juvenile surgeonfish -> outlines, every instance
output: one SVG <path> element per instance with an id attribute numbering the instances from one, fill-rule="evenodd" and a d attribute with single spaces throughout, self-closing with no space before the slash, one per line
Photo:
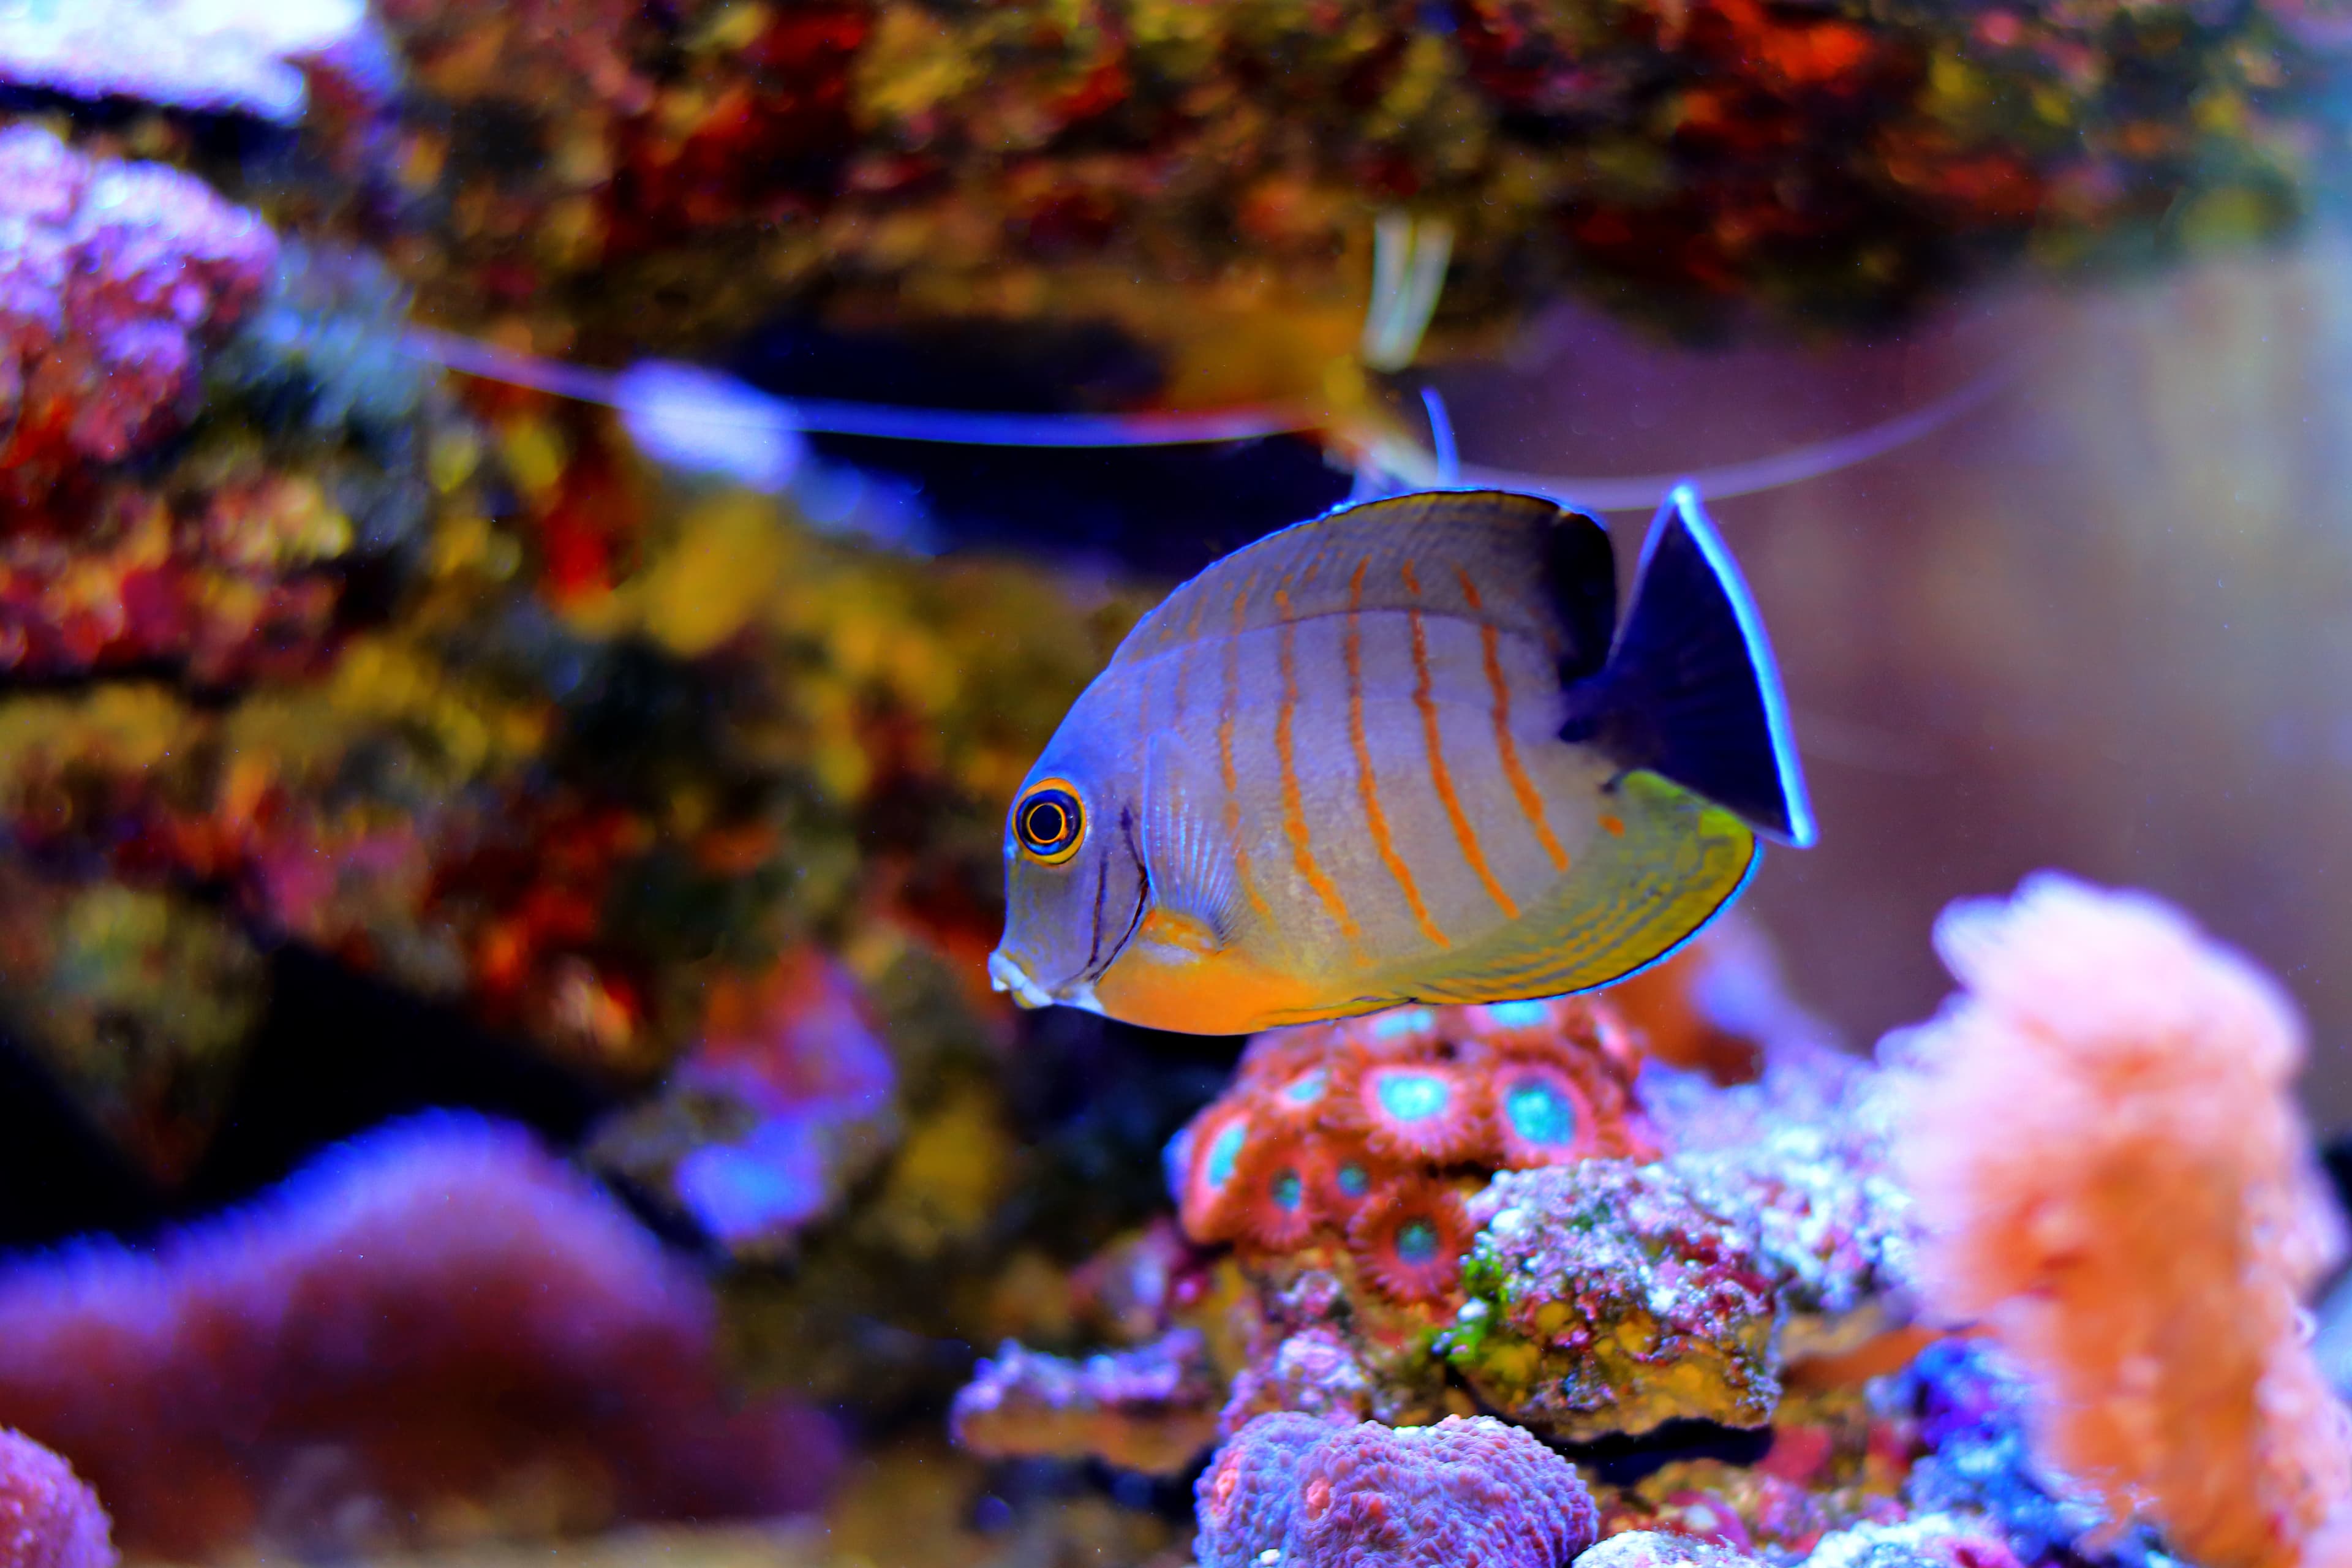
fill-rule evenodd
<path id="1" fill-rule="evenodd" d="M 1223 1034 L 1347 1016 L 1409 1002 L 1487 1002 L 1559 994 L 1607 984 L 1662 957 L 1726 908 L 1753 873 L 1760 836 L 1803 847 L 1814 832 L 1769 647 L 1748 593 L 1692 489 L 1675 490 L 1649 533 L 1622 626 L 1610 541 L 1600 524 L 1538 497 L 1496 490 L 1426 492 L 1350 506 L 1260 540 L 1211 565 L 1140 621 L 1065 719 L 1013 802 L 1005 830 L 1008 927 L 989 964 L 993 984 L 1027 1007 L 1063 1003 L 1160 1029 Z"/>

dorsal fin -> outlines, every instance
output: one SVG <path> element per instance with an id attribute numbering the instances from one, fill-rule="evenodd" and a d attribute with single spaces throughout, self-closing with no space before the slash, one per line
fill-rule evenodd
<path id="1" fill-rule="evenodd" d="M 1114 666 L 1152 658 L 1195 640 L 1346 612 L 1407 609 L 1482 620 L 1536 639 L 1551 649 L 1568 680 L 1591 673 L 1604 658 L 1615 627 L 1615 575 L 1608 538 L 1601 524 L 1541 498 L 1492 490 L 1423 492 L 1352 505 L 1276 532 L 1215 563 L 1176 591 L 1134 629 L 1112 660 Z"/>
<path id="2" fill-rule="evenodd" d="M 1648 769 L 1731 810 L 1772 837 L 1802 848 L 1814 842 L 1815 829 L 1772 653 L 1759 613 L 1736 564 L 1690 486 L 1681 486 L 1660 511 L 1646 542 L 1623 626 L 1604 670 L 1575 689 L 1562 739 L 1596 747 L 1625 767 Z"/>

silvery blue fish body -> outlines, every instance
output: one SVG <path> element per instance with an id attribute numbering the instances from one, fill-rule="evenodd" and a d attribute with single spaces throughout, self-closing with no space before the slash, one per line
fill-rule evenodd
<path id="1" fill-rule="evenodd" d="M 1485 1002 L 1559 994 L 1606 984 L 1666 954 L 1729 902 L 1751 874 L 1761 834 L 1802 846 L 1813 833 L 1768 644 L 1737 571 L 1692 491 L 1677 490 L 1654 526 L 1622 627 L 1610 544 L 1601 525 L 1543 499 L 1498 491 L 1441 491 L 1354 505 L 1270 536 L 1214 563 L 1145 617 L 1074 706 L 1016 796 L 1007 825 L 1008 929 L 989 963 L 994 983 L 1025 1005 L 1067 1003 L 1139 1024 L 1197 1033 L 1237 1033 L 1418 1002 Z"/>

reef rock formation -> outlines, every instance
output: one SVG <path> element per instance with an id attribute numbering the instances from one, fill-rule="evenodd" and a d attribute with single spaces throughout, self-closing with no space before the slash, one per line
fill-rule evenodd
<path id="1" fill-rule="evenodd" d="M 894 1066 L 853 976 L 824 952 L 806 944 L 785 952 L 765 974 L 747 981 L 726 975 L 714 985 L 701 1037 L 673 1069 L 657 1097 L 607 1123 L 592 1145 L 591 1159 L 627 1177 L 740 1257 L 788 1253 L 801 1228 L 835 1207 L 849 1185 L 869 1171 L 896 1138 Z"/>
<path id="2" fill-rule="evenodd" d="M 254 305 L 277 256 L 277 239 L 260 217 L 231 206 L 188 175 L 163 166 L 89 159 L 35 126 L 0 129 L 0 211 L 5 211 L 10 240 L 0 251 L 0 413 L 12 427 L 0 451 L 0 470 L 33 469 L 43 479 L 67 461 L 112 462 L 184 422 L 197 387 L 200 351 Z"/>
<path id="3" fill-rule="evenodd" d="M 1499 1175 L 1478 1201 L 1486 1221 L 1465 1263 L 1467 1300 L 1448 1339 L 1448 1355 L 1480 1396 L 1513 1418 L 1568 1440 L 1645 1431 L 1666 1420 L 1691 1417 L 1746 1427 L 1769 1423 L 1780 1394 L 1774 1337 L 1780 1309 L 1750 1220 L 1735 1211 L 1711 1204 L 1667 1165 L 1592 1162 L 1569 1167 Z"/>

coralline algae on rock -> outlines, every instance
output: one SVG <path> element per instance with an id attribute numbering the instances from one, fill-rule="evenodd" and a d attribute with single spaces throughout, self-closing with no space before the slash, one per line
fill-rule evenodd
<path id="1" fill-rule="evenodd" d="M 1489 1417 L 1448 1417 L 1433 1426 L 1391 1428 L 1371 1422 L 1337 1427 L 1289 1414 L 1255 1420 L 1223 1449 L 1198 1485 L 1202 1568 L 1564 1568 L 1598 1535 L 1593 1501 L 1573 1468 L 1524 1430 Z"/>
<path id="2" fill-rule="evenodd" d="M 1749 1225 L 1664 1166 L 1598 1162 L 1499 1175 L 1476 1205 L 1486 1222 L 1464 1266 L 1466 1301 L 1446 1342 L 1449 1357 L 1479 1395 L 1510 1417 L 1570 1441 L 1645 1430 L 1675 1418 L 1702 1418 L 1740 1427 L 1768 1424 L 1780 1393 L 1774 1338 L 1781 1310 L 1772 1289 L 1772 1271 Z"/>
<path id="3" fill-rule="evenodd" d="M 277 238 L 258 216 L 225 203 L 195 179 L 164 166 L 87 158 L 37 126 L 0 130 L 0 410 L 14 425 L 0 455 L 0 470 L 42 457 L 110 463 L 177 425 L 197 386 L 198 352 L 247 310 L 260 294 L 277 256 Z"/>
<path id="4" fill-rule="evenodd" d="M 1676 1531 L 1625 1531 L 1597 1544 L 1577 1560 L 1577 1568 L 1754 1568 L 1757 1559 L 1732 1547 Z"/>

